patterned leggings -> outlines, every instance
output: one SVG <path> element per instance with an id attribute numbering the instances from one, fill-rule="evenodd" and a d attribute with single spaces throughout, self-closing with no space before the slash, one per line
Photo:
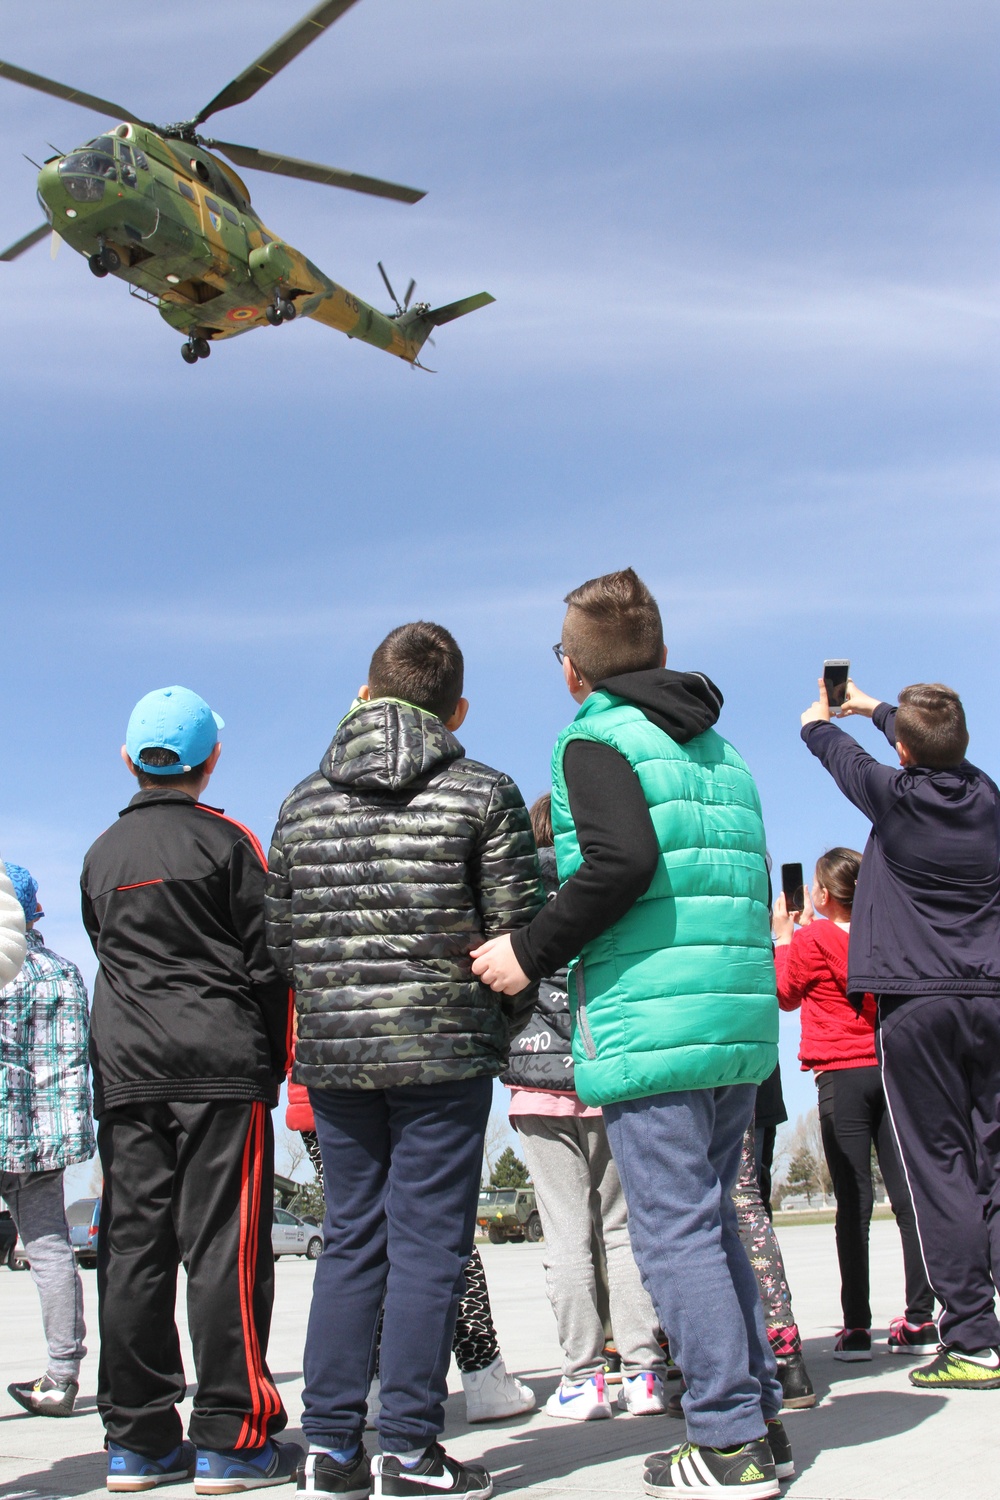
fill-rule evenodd
<path id="1" fill-rule="evenodd" d="M 485 1272 L 478 1250 L 473 1247 L 465 1272 L 466 1289 L 459 1303 L 452 1351 L 459 1369 L 464 1374 L 486 1369 L 499 1355 L 499 1347 L 493 1322 Z M 301 1131 L 301 1136 L 320 1186 L 324 1185 L 321 1154 L 315 1132 Z M 383 1315 L 380 1314 L 376 1346 L 381 1344 Z M 376 1374 L 378 1370 L 378 1353 L 376 1353 Z"/>
<path id="2" fill-rule="evenodd" d="M 740 1238 L 756 1276 L 763 1306 L 770 1344 L 776 1357 L 781 1358 L 801 1352 L 801 1340 L 793 1316 L 790 1291 L 778 1242 L 762 1200 L 756 1171 L 754 1129 L 752 1123 L 744 1136 L 738 1181 L 733 1193 L 733 1201 L 736 1208 Z"/>

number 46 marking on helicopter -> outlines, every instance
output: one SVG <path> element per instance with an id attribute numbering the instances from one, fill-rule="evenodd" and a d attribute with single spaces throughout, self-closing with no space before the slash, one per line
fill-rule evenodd
<path id="1" fill-rule="evenodd" d="M 486 291 L 436 309 L 411 300 L 416 283 L 411 281 L 401 304 L 378 263 L 395 310 L 385 315 L 333 282 L 312 261 L 267 229 L 252 207 L 248 190 L 236 172 L 212 152 L 217 150 L 237 165 L 413 204 L 425 195 L 419 190 L 279 154 L 200 136 L 196 130 L 209 116 L 248 100 L 358 0 L 323 0 L 189 120 L 163 127 L 144 121 L 117 104 L 0 61 L 0 77 L 123 121 L 74 151 L 48 159 L 38 173 L 38 196 L 49 220 L 0 253 L 0 261 L 12 261 L 53 231 L 84 256 L 95 276 L 117 275 L 157 306 L 165 321 L 187 337 L 180 352 L 188 364 L 208 356 L 213 342 L 305 315 L 421 367 L 418 356 L 432 329 L 495 301 Z"/>

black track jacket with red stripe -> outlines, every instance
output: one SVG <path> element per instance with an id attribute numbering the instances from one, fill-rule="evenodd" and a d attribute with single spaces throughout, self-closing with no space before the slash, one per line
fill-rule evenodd
<path id="1" fill-rule="evenodd" d="M 286 1069 L 290 1030 L 290 996 L 268 955 L 264 926 L 265 856 L 248 829 L 176 789 L 141 790 L 87 853 L 81 880 L 83 919 L 100 964 L 93 997 L 90 1052 L 94 1076 L 95 1115 L 112 1108 L 150 1101 L 263 1100 L 273 1107 Z"/>

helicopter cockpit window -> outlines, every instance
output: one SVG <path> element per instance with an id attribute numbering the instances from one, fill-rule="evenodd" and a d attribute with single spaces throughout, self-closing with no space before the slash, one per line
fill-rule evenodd
<path id="1" fill-rule="evenodd" d="M 127 145 L 120 142 L 119 151 L 122 181 L 129 186 L 135 186 L 137 181 L 133 163 L 132 149 Z"/>
<path id="2" fill-rule="evenodd" d="M 196 196 L 192 188 L 187 182 L 182 179 L 178 179 L 177 183 L 180 194 L 192 202 L 196 202 Z"/>
<path id="3" fill-rule="evenodd" d="M 58 172 L 71 196 L 79 201 L 97 201 L 102 198 L 106 181 L 115 181 L 117 176 L 113 143 L 110 137 L 100 137 L 84 149 L 65 156 L 59 164 Z"/>

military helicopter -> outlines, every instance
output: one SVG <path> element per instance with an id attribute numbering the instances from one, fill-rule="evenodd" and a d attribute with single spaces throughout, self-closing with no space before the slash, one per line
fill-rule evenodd
<path id="1" fill-rule="evenodd" d="M 420 367 L 418 355 L 433 329 L 495 301 L 486 291 L 433 310 L 425 301 L 411 305 L 415 284 L 412 280 L 400 304 L 380 262 L 379 268 L 395 309 L 385 315 L 330 279 L 308 258 L 267 228 L 251 205 L 249 190 L 235 171 L 212 152 L 217 150 L 236 165 L 412 204 L 426 196 L 421 190 L 264 150 L 202 137 L 197 129 L 210 116 L 248 100 L 358 1 L 323 0 L 187 121 L 159 127 L 110 101 L 0 61 L 0 77 L 123 121 L 72 152 L 47 159 L 38 172 L 38 199 L 48 220 L 0 253 L 0 261 L 12 261 L 53 232 L 86 258 L 95 277 L 114 275 L 128 282 L 131 294 L 152 304 L 172 327 L 187 336 L 180 353 L 189 365 L 210 354 L 213 342 L 305 315 Z"/>

